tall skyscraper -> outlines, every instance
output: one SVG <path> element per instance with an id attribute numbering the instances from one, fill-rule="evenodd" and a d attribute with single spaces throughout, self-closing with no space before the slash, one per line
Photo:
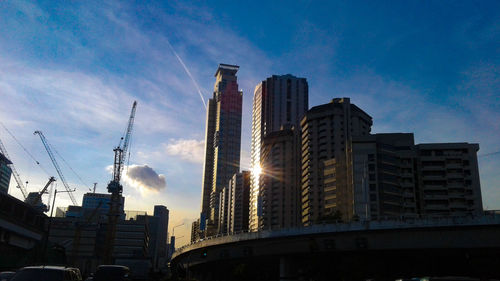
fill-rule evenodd
<path id="1" fill-rule="evenodd" d="M 252 119 L 251 165 L 252 173 L 251 178 L 250 201 L 249 228 L 252 232 L 258 230 L 259 225 L 258 218 L 261 213 L 261 208 L 260 185 L 259 181 L 261 168 L 261 153 L 263 138 L 270 133 L 281 130 L 282 127 L 289 128 L 294 127 L 298 129 L 300 125 L 300 121 L 302 117 L 308 109 L 308 84 L 305 78 L 298 78 L 288 74 L 283 76 L 274 75 L 268 78 L 257 85 L 254 92 Z"/>
<path id="2" fill-rule="evenodd" d="M 302 136 L 302 178 L 301 182 L 302 224 L 306 226 L 316 223 L 324 217 L 339 212 L 344 220 L 352 220 L 354 194 L 352 182 L 352 165 L 351 144 L 352 136 L 367 135 L 371 132 L 372 118 L 357 106 L 350 103 L 350 98 L 335 98 L 330 103 L 312 107 L 301 121 Z M 328 181 L 325 187 L 326 177 L 330 177 L 335 174 L 337 188 L 333 188 L 332 183 Z"/>
<path id="3" fill-rule="evenodd" d="M 215 74 L 216 80 L 214 87 L 213 98 L 208 100 L 207 111 L 207 117 L 205 142 L 206 144 L 203 183 L 202 186 L 202 194 L 201 219 L 209 219 L 211 225 L 217 227 L 218 223 L 219 209 L 219 194 L 223 187 L 227 185 L 229 181 L 234 174 L 239 172 L 240 160 L 241 132 L 242 98 L 242 92 L 238 90 L 237 76 L 235 76 L 240 66 L 224 64 L 220 64 Z M 204 224 L 200 220 L 200 225 Z"/>

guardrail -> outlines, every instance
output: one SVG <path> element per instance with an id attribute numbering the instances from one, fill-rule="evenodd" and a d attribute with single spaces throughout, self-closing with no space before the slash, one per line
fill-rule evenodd
<path id="1" fill-rule="evenodd" d="M 467 216 L 445 217 L 413 218 L 407 218 L 380 220 L 364 221 L 354 221 L 345 223 L 325 224 L 318 224 L 306 227 L 262 230 L 255 232 L 243 231 L 231 234 L 219 234 L 201 239 L 200 240 L 181 247 L 175 250 L 173 257 L 193 249 L 221 244 L 238 242 L 259 239 L 284 237 L 314 234 L 357 231 L 372 230 L 405 229 L 416 228 L 459 226 L 499 225 L 500 225 L 500 213 L 492 211 L 484 216 Z"/>

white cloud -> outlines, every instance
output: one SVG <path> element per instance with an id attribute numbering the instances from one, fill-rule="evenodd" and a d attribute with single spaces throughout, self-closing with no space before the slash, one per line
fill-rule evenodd
<path id="1" fill-rule="evenodd" d="M 191 139 L 172 139 L 169 143 L 165 144 L 165 148 L 168 155 L 174 156 L 178 156 L 182 159 L 190 162 L 197 163 L 203 163 L 204 159 L 204 141 L 197 140 Z"/>
<path id="2" fill-rule="evenodd" d="M 144 196 L 150 193 L 157 193 L 161 191 L 166 188 L 166 179 L 163 174 L 159 174 L 152 168 L 145 164 L 146 165 L 130 165 L 123 176 L 124 182 L 129 185 L 136 189 Z"/>

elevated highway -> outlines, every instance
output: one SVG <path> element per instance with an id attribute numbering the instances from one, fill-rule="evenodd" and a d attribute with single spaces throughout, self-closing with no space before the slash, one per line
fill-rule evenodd
<path id="1" fill-rule="evenodd" d="M 463 217 L 440 219 L 356 222 L 340 224 L 316 225 L 306 228 L 274 230 L 213 237 L 175 250 L 171 263 L 179 275 L 200 280 L 331 280 L 335 279 L 362 280 L 375 277 L 389 280 L 400 277 L 439 275 L 463 275 L 487 277 L 500 277 L 500 216 L 492 215 L 477 218 Z"/>

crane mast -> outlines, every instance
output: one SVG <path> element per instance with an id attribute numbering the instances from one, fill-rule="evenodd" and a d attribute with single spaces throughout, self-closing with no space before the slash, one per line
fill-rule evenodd
<path id="1" fill-rule="evenodd" d="M 111 194 L 110 206 L 108 216 L 108 223 L 104 248 L 103 261 L 104 264 L 109 264 L 113 263 L 112 252 L 113 252 L 116 229 L 116 225 L 120 215 L 121 196 L 123 189 L 122 185 L 120 184 L 121 174 L 123 170 L 134 122 L 137 103 L 138 102 L 134 101 L 131 111 L 125 136 L 121 138 L 118 146 L 113 149 L 114 153 L 113 178 L 109 183 L 107 187 L 108 190 Z"/>
<path id="2" fill-rule="evenodd" d="M 62 182 L 73 204 L 73 205 L 77 205 L 77 202 L 74 197 L 72 193 L 75 190 L 71 190 L 64 176 L 63 175 L 61 170 L 47 141 L 45 137 L 41 131 L 35 131 L 33 135 L 38 134 L 50 158 Z"/>
<path id="3" fill-rule="evenodd" d="M 8 166 L 10 167 L 12 171 L 12 175 L 13 175 L 17 184 L 17 186 L 21 191 L 24 198 L 26 200 L 28 193 L 26 189 L 26 188 L 21 180 L 19 175 L 13 164 L 9 164 Z M 10 158 L 5 147 L 0 138 L 0 150 L 4 156 L 10 159 Z"/>

